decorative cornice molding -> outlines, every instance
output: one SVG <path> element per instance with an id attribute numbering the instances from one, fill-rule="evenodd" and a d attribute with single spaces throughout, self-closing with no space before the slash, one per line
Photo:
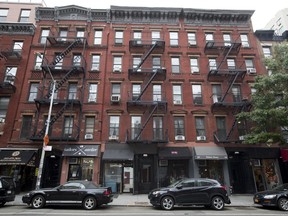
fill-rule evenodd
<path id="1" fill-rule="evenodd" d="M 0 34 L 13 34 L 30 35 L 34 35 L 35 31 L 35 27 L 34 24 L 30 23 L 0 23 Z"/>

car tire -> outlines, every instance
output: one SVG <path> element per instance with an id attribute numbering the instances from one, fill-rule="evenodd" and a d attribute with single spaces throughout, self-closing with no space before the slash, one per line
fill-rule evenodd
<path id="1" fill-rule="evenodd" d="M 45 203 L 46 202 L 44 197 L 41 195 L 37 195 L 33 197 L 31 203 L 31 205 L 33 209 L 39 209 L 44 207 Z"/>
<path id="2" fill-rule="evenodd" d="M 223 198 L 219 196 L 216 196 L 212 198 L 211 203 L 211 208 L 215 210 L 223 210 L 224 208 L 224 204 L 225 206 Z"/>
<path id="3" fill-rule="evenodd" d="M 288 199 L 284 197 L 282 197 L 278 200 L 277 204 L 278 202 L 278 206 L 280 210 L 284 211 L 288 211 Z"/>
<path id="4" fill-rule="evenodd" d="M 0 202 L 0 207 L 2 207 L 7 203 L 4 201 L 2 202 Z"/>
<path id="5" fill-rule="evenodd" d="M 172 210 L 174 207 L 174 203 L 175 205 L 174 199 L 170 196 L 164 196 L 161 200 L 161 208 L 164 210 Z"/>
<path id="6" fill-rule="evenodd" d="M 97 204 L 97 203 L 96 199 L 92 196 L 87 196 L 89 197 L 85 197 L 82 204 L 84 209 L 87 210 L 92 210 L 96 208 Z"/>

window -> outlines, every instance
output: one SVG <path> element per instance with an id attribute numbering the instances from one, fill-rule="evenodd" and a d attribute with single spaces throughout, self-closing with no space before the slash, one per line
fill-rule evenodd
<path id="1" fill-rule="evenodd" d="M 141 93 L 141 85 L 139 84 L 133 84 L 132 87 L 132 100 L 137 100 L 139 97 Z"/>
<path id="2" fill-rule="evenodd" d="M 214 58 L 209 58 L 209 65 L 210 71 L 215 70 L 217 70 L 217 66 L 216 59 Z"/>
<path id="3" fill-rule="evenodd" d="M 26 139 L 30 138 L 31 134 L 32 122 L 33 116 L 31 115 L 23 115 L 22 118 L 22 124 L 20 136 L 21 139 Z"/>
<path id="4" fill-rule="evenodd" d="M 205 33 L 206 42 L 214 42 L 214 38 L 213 33 Z"/>
<path id="5" fill-rule="evenodd" d="M 190 59 L 190 65 L 191 73 L 199 73 L 198 58 L 193 58 L 195 57 L 191 58 Z"/>
<path id="6" fill-rule="evenodd" d="M 185 136 L 184 123 L 184 117 L 174 117 L 174 130 L 175 136 Z"/>
<path id="7" fill-rule="evenodd" d="M 0 21 L 6 21 L 7 20 L 8 10 L 9 9 L 0 9 Z"/>
<path id="8" fill-rule="evenodd" d="M 178 57 L 171 57 L 172 72 L 173 73 L 180 73 L 180 58 Z"/>
<path id="9" fill-rule="evenodd" d="M 102 37 L 103 31 L 101 30 L 95 30 L 94 37 L 94 45 L 101 45 L 102 43 Z"/>
<path id="10" fill-rule="evenodd" d="M 119 138 L 120 122 L 120 116 L 110 116 L 109 123 L 109 139 L 117 139 Z"/>
<path id="11" fill-rule="evenodd" d="M 49 29 L 42 29 L 41 32 L 40 41 L 38 41 L 42 44 L 45 44 L 48 36 L 49 36 Z"/>
<path id="12" fill-rule="evenodd" d="M 85 134 L 91 134 L 93 137 L 94 132 L 94 128 L 95 118 L 94 116 L 86 116 L 85 121 Z"/>
<path id="13" fill-rule="evenodd" d="M 158 84 L 154 84 L 153 87 L 153 101 L 161 101 L 162 99 L 161 92 L 162 86 Z"/>
<path id="14" fill-rule="evenodd" d="M 163 140 L 164 136 L 163 129 L 163 117 L 158 116 L 154 116 L 156 117 L 153 117 L 153 140 Z"/>
<path id="15" fill-rule="evenodd" d="M 82 38 L 82 40 L 85 36 L 85 29 L 80 28 L 78 29 L 77 30 L 76 37 L 78 38 Z"/>
<path id="16" fill-rule="evenodd" d="M 221 140 L 225 140 L 226 138 L 226 121 L 225 117 L 216 117 L 217 134 L 218 139 Z"/>
<path id="17" fill-rule="evenodd" d="M 161 37 L 160 39 L 160 32 L 158 31 L 153 31 L 151 32 L 152 42 L 153 44 L 158 41 L 160 41 Z"/>
<path id="18" fill-rule="evenodd" d="M 4 82 L 10 83 L 10 84 L 14 85 L 14 83 L 16 76 L 17 71 L 17 67 L 6 67 L 6 71 L 5 75 Z"/>
<path id="19" fill-rule="evenodd" d="M 252 69 L 252 70 L 255 69 L 254 66 L 253 59 L 245 59 L 245 62 L 246 68 L 248 72 Z"/>
<path id="20" fill-rule="evenodd" d="M 198 117 L 195 117 L 195 122 L 196 132 L 197 140 L 202 140 L 203 138 L 204 135 L 204 140 L 206 140 L 206 133 L 205 128 L 204 117 L 200 116 L 196 116 Z M 201 135 L 201 139 L 200 137 Z"/>
<path id="21" fill-rule="evenodd" d="M 263 51 L 264 57 L 271 57 L 271 47 L 262 47 Z"/>
<path id="22" fill-rule="evenodd" d="M 182 90 L 181 85 L 173 85 L 173 101 L 174 105 L 177 105 L 182 104 Z"/>
<path id="23" fill-rule="evenodd" d="M 192 84 L 192 88 L 193 102 L 196 105 L 202 105 L 203 103 L 202 93 L 202 89 L 200 84 Z"/>
<path id="24" fill-rule="evenodd" d="M 132 140 L 137 139 L 139 138 L 141 130 L 141 116 L 132 116 L 131 119 L 131 138 Z"/>
<path id="25" fill-rule="evenodd" d="M 246 34 L 241 34 L 240 36 L 243 48 L 244 47 L 250 47 L 248 39 L 248 35 Z"/>
<path id="26" fill-rule="evenodd" d="M 120 97 L 121 91 L 121 84 L 117 83 L 112 83 L 112 87 L 111 92 L 112 96 L 116 96 Z"/>
<path id="27" fill-rule="evenodd" d="M 197 45 L 196 37 L 196 33 L 192 32 L 189 32 L 188 35 L 188 43 L 190 46 L 194 46 Z"/>
<path id="28" fill-rule="evenodd" d="M 76 100 L 77 98 L 77 83 L 69 83 L 68 92 L 68 99 L 72 100 Z"/>
<path id="29" fill-rule="evenodd" d="M 61 57 L 61 53 L 55 53 L 55 60 L 58 59 L 60 59 L 60 61 L 56 60 L 59 62 L 55 65 L 55 69 L 61 70 L 62 69 L 63 61 L 63 57 Z"/>
<path id="30" fill-rule="evenodd" d="M 100 55 L 96 54 L 93 54 L 92 57 L 91 63 L 92 61 L 91 66 L 91 70 L 94 71 L 99 71 L 100 69 Z"/>
<path id="31" fill-rule="evenodd" d="M 227 61 L 227 65 L 229 70 L 233 70 L 236 69 L 235 59 L 228 58 Z"/>
<path id="32" fill-rule="evenodd" d="M 20 15 L 19 22 L 29 22 L 29 18 L 31 10 L 23 9 L 22 8 Z"/>
<path id="33" fill-rule="evenodd" d="M 170 46 L 178 46 L 178 32 L 169 32 L 170 38 Z"/>
<path id="34" fill-rule="evenodd" d="M 224 46 L 231 46 L 231 35 L 227 33 L 224 33 L 223 36 Z"/>
<path id="35" fill-rule="evenodd" d="M 241 102 L 242 100 L 241 88 L 240 85 L 234 85 L 233 84 L 232 89 L 233 102 Z"/>
<path id="36" fill-rule="evenodd" d="M 5 122 L 6 114 L 7 112 L 10 99 L 9 97 L 0 97 L 0 122 L 3 122 L 1 123 Z"/>
<path id="37" fill-rule="evenodd" d="M 133 39 L 137 41 L 137 44 L 141 44 L 142 36 L 142 32 L 140 31 L 134 31 L 133 34 Z"/>
<path id="38" fill-rule="evenodd" d="M 34 102 L 34 99 L 36 99 L 38 95 L 38 91 L 39 83 L 31 83 L 30 86 L 28 101 L 30 102 Z"/>
<path id="39" fill-rule="evenodd" d="M 141 62 L 141 57 L 135 56 L 133 56 L 133 69 L 136 69 Z M 138 68 L 137 72 L 140 72 L 141 70 L 141 68 Z"/>
<path id="40" fill-rule="evenodd" d="M 221 101 L 222 97 L 222 92 L 221 85 L 219 84 L 213 84 L 212 87 L 212 95 L 213 103 L 216 103 Z"/>
<path id="41" fill-rule="evenodd" d="M 64 29 L 60 29 L 59 36 L 61 41 L 66 41 L 67 39 L 68 34 L 68 30 L 65 28 L 66 29 L 62 28 Z"/>
<path id="42" fill-rule="evenodd" d="M 81 65 L 81 56 L 82 58 L 81 54 L 73 54 L 73 66 L 77 66 L 80 67 Z"/>
<path id="43" fill-rule="evenodd" d="M 43 53 L 41 53 L 40 56 L 36 54 L 36 57 L 34 69 L 37 70 L 42 70 L 41 66 L 42 64 L 43 57 Z"/>
<path id="44" fill-rule="evenodd" d="M 89 89 L 88 102 L 97 102 L 97 96 L 98 84 L 94 83 L 90 83 L 89 85 Z"/>
<path id="45" fill-rule="evenodd" d="M 114 56 L 113 61 L 113 72 L 121 72 L 122 68 L 122 56 Z"/>
<path id="46" fill-rule="evenodd" d="M 15 52 L 19 52 L 17 53 L 21 54 L 23 47 L 23 41 L 14 41 L 13 50 Z"/>
<path id="47" fill-rule="evenodd" d="M 70 137 L 72 136 L 73 128 L 74 117 L 72 116 L 65 116 L 64 119 L 64 125 L 63 134 L 64 132 L 63 136 L 66 137 Z"/>
<path id="48" fill-rule="evenodd" d="M 160 57 L 157 57 L 153 56 L 152 59 L 152 64 L 153 72 L 156 72 L 158 70 L 156 69 L 161 69 L 161 61 Z"/>
<path id="49" fill-rule="evenodd" d="M 123 31 L 116 31 L 115 34 L 115 44 L 123 44 Z"/>

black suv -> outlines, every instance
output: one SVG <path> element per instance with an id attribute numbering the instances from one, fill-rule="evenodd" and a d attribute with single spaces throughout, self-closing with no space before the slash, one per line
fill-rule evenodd
<path id="1" fill-rule="evenodd" d="M 216 210 L 222 210 L 225 204 L 229 204 L 231 203 L 226 190 L 218 181 L 211 179 L 195 179 L 184 179 L 180 180 L 169 186 L 165 188 L 161 188 L 155 189 L 150 192 L 148 196 L 150 203 L 154 206 L 159 206 L 165 210 L 170 210 L 174 208 L 174 205 L 180 206 L 195 205 L 203 205 L 206 207 L 210 207 Z"/>
<path id="2" fill-rule="evenodd" d="M 15 184 L 12 177 L 6 176 L 0 176 L 0 206 L 4 206 L 6 202 L 10 202 L 15 200 Z"/>

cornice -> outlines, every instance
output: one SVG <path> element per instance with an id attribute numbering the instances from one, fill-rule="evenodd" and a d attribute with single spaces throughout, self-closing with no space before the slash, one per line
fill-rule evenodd
<path id="1" fill-rule="evenodd" d="M 35 27 L 33 23 L 7 23 L 3 22 L 5 23 L 0 23 L 0 34 L 13 34 L 30 35 L 34 35 L 35 31 Z"/>

